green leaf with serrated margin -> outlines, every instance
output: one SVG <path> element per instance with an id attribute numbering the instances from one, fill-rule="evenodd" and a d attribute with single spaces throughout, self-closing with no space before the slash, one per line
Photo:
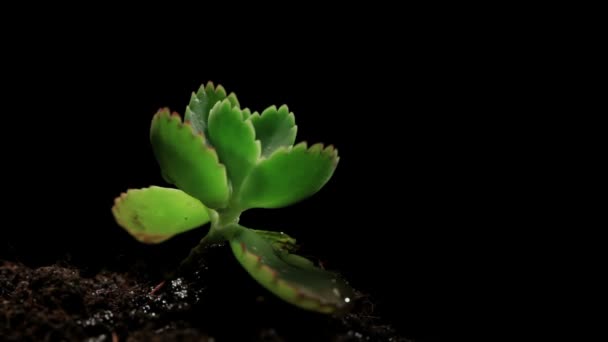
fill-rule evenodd
<path id="1" fill-rule="evenodd" d="M 205 145 L 202 134 L 195 134 L 189 124 L 182 123 L 178 114 L 171 115 L 168 109 L 162 109 L 153 118 L 150 130 L 150 139 L 154 154 L 159 164 L 164 177 L 168 179 L 179 188 L 190 195 L 198 199 L 206 206 L 213 209 L 222 208 L 227 204 L 229 196 L 229 186 L 225 166 L 220 163 L 216 151 Z"/>
<path id="2" fill-rule="evenodd" d="M 277 109 L 276 106 L 272 106 L 263 111 L 262 114 L 254 113 L 251 117 L 251 119 L 256 131 L 256 139 L 260 140 L 262 145 L 262 155 L 266 157 L 280 147 L 288 147 L 293 145 L 295 141 L 297 133 L 297 127 L 295 124 L 295 118 L 293 113 L 290 113 L 287 106 L 283 105 Z"/>
<path id="3" fill-rule="evenodd" d="M 332 313 L 344 311 L 348 309 L 353 298 L 353 291 L 348 285 L 338 274 L 315 267 L 311 262 L 302 257 L 278 251 L 265 239 L 254 231 L 240 226 L 230 241 L 231 248 L 236 258 L 248 273 L 265 288 L 287 302 L 305 309 L 325 313 Z"/>
<path id="4" fill-rule="evenodd" d="M 291 148 L 280 148 L 267 158 L 259 162 L 250 173 L 243 184 L 240 195 L 239 201 L 244 209 L 257 208 L 278 208 L 288 206 L 304 199 L 318 192 L 331 178 L 339 161 L 337 150 L 330 146 L 324 148 L 322 144 L 316 144 L 307 149 L 306 143 L 301 143 Z"/>
<path id="5" fill-rule="evenodd" d="M 219 102 L 213 107 L 209 116 L 209 139 L 211 143 L 216 149 L 220 160 L 226 167 L 231 183 L 233 193 L 237 193 L 243 180 L 251 170 L 256 163 L 260 155 L 261 151 L 260 143 L 255 138 L 255 131 L 251 121 L 243 119 L 243 113 L 239 108 L 233 107 L 229 100 L 224 100 Z"/>
<path id="6" fill-rule="evenodd" d="M 186 122 L 190 122 L 195 133 L 202 133 L 206 136 L 208 136 L 208 118 L 211 110 L 216 103 L 228 98 L 233 107 L 240 107 L 239 101 L 234 93 L 228 94 L 222 85 L 215 87 L 212 82 L 208 82 L 206 86 L 202 85 L 196 93 L 192 93 L 190 102 L 186 109 L 184 120 Z"/>
<path id="7" fill-rule="evenodd" d="M 112 208 L 112 212 L 117 223 L 139 241 L 143 243 L 154 244 L 163 242 L 178 234 L 197 228 L 209 222 L 208 212 L 201 202 L 178 189 L 151 186 L 143 189 L 131 189 L 117 197 Z"/>

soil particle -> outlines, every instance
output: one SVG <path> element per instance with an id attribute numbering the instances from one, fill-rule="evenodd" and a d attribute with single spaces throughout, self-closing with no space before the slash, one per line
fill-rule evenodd
<path id="1" fill-rule="evenodd" d="M 239 267 L 217 267 L 233 261 L 220 258 L 202 267 L 189 278 L 169 278 L 161 287 L 162 278 L 153 279 L 139 272 L 103 270 L 92 275 L 83 276 L 74 266 L 56 264 L 33 269 L 19 263 L 0 261 L 0 341 L 79 341 L 102 342 L 131 341 L 384 341 L 399 342 L 408 340 L 397 335 L 395 330 L 375 316 L 373 303 L 361 294 L 352 312 L 340 317 L 321 315 L 294 308 L 278 300 L 254 282 Z"/>

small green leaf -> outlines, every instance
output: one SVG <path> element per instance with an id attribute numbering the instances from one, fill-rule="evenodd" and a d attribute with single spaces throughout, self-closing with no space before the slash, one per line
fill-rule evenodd
<path id="1" fill-rule="evenodd" d="M 112 212 L 117 223 L 139 241 L 143 243 L 154 244 L 163 242 L 178 234 L 197 228 L 209 222 L 208 212 L 201 202 L 178 189 L 151 186 L 143 189 L 131 189 L 117 197 L 112 208 Z"/>
<path id="2" fill-rule="evenodd" d="M 315 267 L 309 260 L 299 256 L 275 250 L 269 242 L 253 230 L 240 226 L 230 241 L 231 249 L 239 262 L 249 274 L 265 288 L 284 300 L 292 304 L 305 309 L 325 313 L 331 313 L 347 310 L 353 298 L 353 291 L 338 274 Z"/>
<path id="3" fill-rule="evenodd" d="M 233 193 L 237 193 L 245 176 L 249 173 L 259 158 L 261 149 L 260 144 L 255 138 L 255 131 L 251 121 L 243 119 L 244 115 L 240 109 L 232 106 L 229 100 L 224 100 L 219 102 L 213 107 L 209 116 L 209 139 L 211 143 L 216 149 L 220 160 L 227 168 L 228 175 L 230 179 Z"/>
<path id="4" fill-rule="evenodd" d="M 229 196 L 229 188 L 225 166 L 220 163 L 216 151 L 206 146 L 202 134 L 195 134 L 188 123 L 183 124 L 178 114 L 170 115 L 169 109 L 162 109 L 153 118 L 150 131 L 150 138 L 154 154 L 160 166 L 163 177 L 191 196 L 195 197 L 208 207 L 213 209 L 222 208 L 227 204 Z"/>
<path id="5" fill-rule="evenodd" d="M 267 159 L 262 160 L 250 173 L 243 184 L 239 200 L 244 209 L 257 208 L 277 208 L 287 206 L 302 200 L 318 192 L 331 178 L 339 161 L 337 150 L 330 146 L 324 148 L 322 144 L 316 144 L 307 149 L 306 143 L 301 143 L 291 148 L 283 147 L 277 150 Z"/>
<path id="6" fill-rule="evenodd" d="M 251 117 L 256 133 L 256 138 L 261 141 L 262 147 L 262 155 L 266 157 L 280 147 L 288 147 L 293 145 L 295 141 L 297 132 L 297 127 L 295 124 L 295 118 L 293 113 L 290 113 L 287 106 L 283 105 L 277 110 L 276 106 L 272 106 L 263 111 L 261 115 L 254 113 Z"/>
<path id="7" fill-rule="evenodd" d="M 186 122 L 190 122 L 195 133 L 202 133 L 206 136 L 208 136 L 208 118 L 211 110 L 216 103 L 228 98 L 233 107 L 240 107 L 239 101 L 234 93 L 227 95 L 226 91 L 222 85 L 215 87 L 212 82 L 208 82 L 206 86 L 201 85 L 197 93 L 192 93 L 190 102 L 186 109 L 184 120 Z"/>

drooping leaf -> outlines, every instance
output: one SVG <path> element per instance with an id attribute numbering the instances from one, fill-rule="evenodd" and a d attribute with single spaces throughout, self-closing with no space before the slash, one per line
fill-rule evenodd
<path id="1" fill-rule="evenodd" d="M 143 243 L 154 244 L 163 242 L 178 234 L 197 228 L 209 222 L 208 212 L 201 202 L 178 189 L 151 186 L 143 189 L 131 189 L 117 197 L 112 208 L 112 212 L 117 223 L 139 241 Z"/>
<path id="2" fill-rule="evenodd" d="M 239 262 L 249 274 L 265 288 L 287 302 L 305 309 L 325 313 L 331 313 L 343 311 L 348 309 L 353 298 L 353 291 L 338 274 L 315 267 L 311 262 L 302 257 L 275 250 L 268 241 L 251 229 L 241 227 L 233 236 L 230 242 L 232 251 Z"/>
<path id="3" fill-rule="evenodd" d="M 195 134 L 189 124 L 182 123 L 178 114 L 170 115 L 169 109 L 162 109 L 153 118 L 150 131 L 150 138 L 154 154 L 160 166 L 163 177 L 188 194 L 198 199 L 206 206 L 215 209 L 224 207 L 227 203 L 229 196 L 229 186 L 225 166 L 220 163 L 216 151 L 206 146 L 202 134 Z"/>
<path id="4" fill-rule="evenodd" d="M 295 124 L 295 118 L 293 113 L 289 113 L 288 106 L 284 105 L 279 108 L 272 106 L 263 111 L 262 114 L 255 113 L 250 117 L 255 128 L 256 134 L 256 139 L 260 140 L 262 145 L 262 155 L 266 157 L 280 147 L 288 147 L 293 145 L 295 141 L 297 132 L 297 127 Z"/>
<path id="5" fill-rule="evenodd" d="M 244 182 L 240 195 L 240 203 L 245 209 L 256 208 L 277 208 L 287 206 L 302 200 L 318 192 L 331 178 L 339 161 L 337 150 L 330 146 L 324 148 L 322 144 L 316 144 L 307 149 L 306 143 L 301 143 L 291 148 L 280 148 L 267 158 L 259 162 L 252 170 Z"/>
<path id="6" fill-rule="evenodd" d="M 226 166 L 228 174 L 232 187 L 232 192 L 236 193 L 240 187 L 243 180 L 256 163 L 260 155 L 260 143 L 255 138 L 255 131 L 251 121 L 243 119 L 244 115 L 239 108 L 232 106 L 229 100 L 224 100 L 219 102 L 213 107 L 209 116 L 209 139 L 211 143 L 216 149 L 221 163 Z"/>
<path id="7" fill-rule="evenodd" d="M 190 102 L 186 109 L 184 120 L 186 122 L 190 122 L 196 133 L 202 133 L 206 136 L 208 136 L 208 118 L 211 110 L 216 103 L 228 98 L 232 106 L 240 107 L 239 101 L 234 93 L 228 94 L 222 85 L 215 87 L 212 82 L 208 82 L 205 87 L 203 84 L 196 93 L 192 93 Z"/>

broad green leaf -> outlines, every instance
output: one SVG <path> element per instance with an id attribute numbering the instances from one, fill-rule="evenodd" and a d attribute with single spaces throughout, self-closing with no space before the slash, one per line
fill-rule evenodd
<path id="1" fill-rule="evenodd" d="M 337 150 L 330 146 L 324 148 L 322 144 L 316 144 L 308 149 L 306 143 L 301 143 L 291 148 L 283 147 L 275 151 L 272 155 L 258 163 L 250 173 L 243 184 L 240 195 L 240 204 L 244 209 L 257 208 L 277 208 L 287 206 L 302 200 L 318 192 L 331 178 L 339 161 Z"/>
<path id="2" fill-rule="evenodd" d="M 277 110 L 276 106 L 272 106 L 263 111 L 261 115 L 255 113 L 251 116 L 251 120 L 255 128 L 256 134 L 256 139 L 260 140 L 262 145 L 262 155 L 266 157 L 280 147 L 288 147 L 293 145 L 295 141 L 297 132 L 297 127 L 295 124 L 295 118 L 293 113 L 290 113 L 287 106 L 283 105 Z"/>
<path id="3" fill-rule="evenodd" d="M 209 222 L 208 212 L 201 202 L 178 189 L 151 186 L 143 189 L 131 189 L 117 197 L 112 208 L 112 212 L 117 223 L 139 241 L 143 243 L 154 244 L 163 242 L 178 234 L 197 228 Z"/>
<path id="4" fill-rule="evenodd" d="M 231 248 L 236 258 L 248 273 L 265 288 L 287 302 L 305 309 L 325 313 L 332 313 L 348 309 L 353 298 L 353 291 L 344 280 L 340 278 L 338 274 L 315 267 L 311 262 L 303 257 L 274 249 L 270 242 L 254 231 L 241 226 L 230 241 Z"/>
<path id="5" fill-rule="evenodd" d="M 205 145 L 203 135 L 195 134 L 188 124 L 182 123 L 178 114 L 171 115 L 168 109 L 162 109 L 153 118 L 150 131 L 150 138 L 154 154 L 160 166 L 163 177 L 191 196 L 195 197 L 208 207 L 215 209 L 225 207 L 229 197 L 229 188 L 225 166 L 220 163 L 216 151 Z"/>
<path id="6" fill-rule="evenodd" d="M 186 109 L 184 120 L 186 122 L 190 122 L 195 133 L 202 133 L 206 136 L 208 136 L 208 118 L 211 110 L 216 103 L 228 98 L 233 107 L 240 107 L 239 101 L 233 92 L 228 95 L 222 84 L 215 87 L 212 82 L 208 82 L 206 86 L 202 85 L 196 93 L 192 93 L 190 102 Z"/>
<path id="7" fill-rule="evenodd" d="M 209 139 L 211 143 L 215 148 L 217 152 L 221 163 L 225 164 L 231 183 L 233 193 L 237 193 L 245 176 L 250 172 L 260 155 L 260 143 L 255 138 L 255 131 L 251 121 L 243 119 L 243 112 L 238 108 L 233 106 L 227 99 L 216 104 L 211 111 L 209 118 Z"/>

